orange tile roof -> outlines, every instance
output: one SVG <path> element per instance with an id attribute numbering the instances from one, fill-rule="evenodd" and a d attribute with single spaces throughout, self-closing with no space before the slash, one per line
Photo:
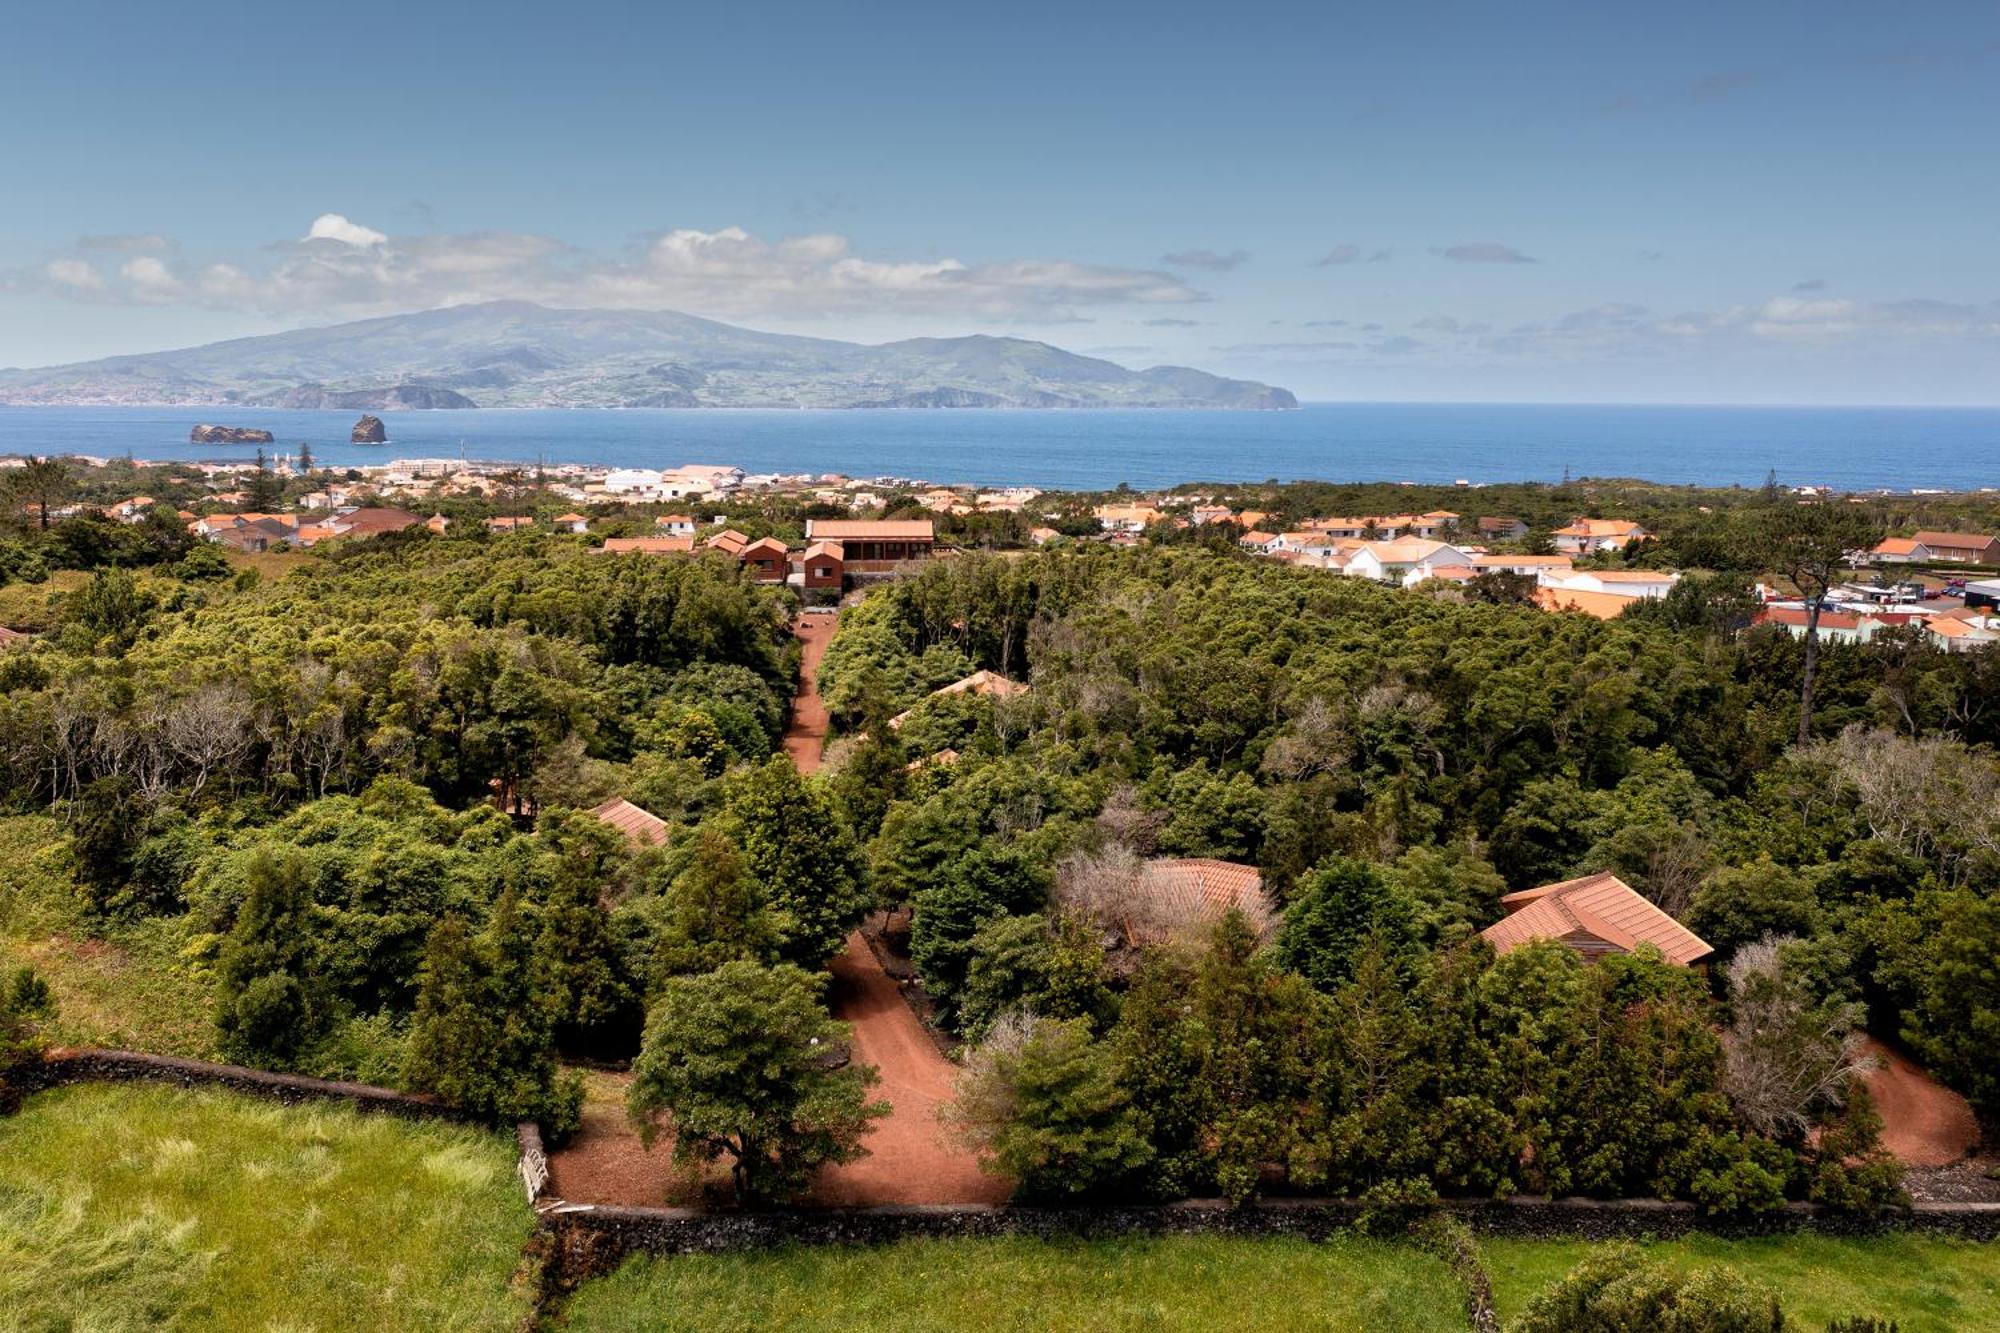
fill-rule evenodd
<path id="1" fill-rule="evenodd" d="M 691 552 L 693 548 L 693 538 L 685 536 L 665 536 L 661 537 L 608 538 L 598 550 L 606 554 L 633 553 L 654 555 Z"/>
<path id="2" fill-rule="evenodd" d="M 886 540 L 934 540 L 935 526 L 933 520 L 834 520 L 808 519 L 807 526 L 807 539 Z"/>
<path id="3" fill-rule="evenodd" d="M 1480 554 L 1474 556 L 1474 567 L 1484 568 L 1524 566 L 1573 569 L 1572 557 L 1565 555 L 1508 555 Z"/>
<path id="4" fill-rule="evenodd" d="M 932 697 L 965 693 L 1003 699 L 1028 692 L 1031 687 L 1024 683 L 1014 681 L 989 670 L 983 669 L 931 692 Z M 902 712 L 889 720 L 889 727 L 899 730 L 914 709 Z"/>
<path id="5" fill-rule="evenodd" d="M 1919 543 L 1912 538 L 1885 538 L 1872 549 L 1873 553 L 1883 555 L 1909 555 L 1914 553 Z"/>
<path id="6" fill-rule="evenodd" d="M 1535 940 L 1552 939 L 1575 943 L 1579 936 L 1600 941 L 1621 952 L 1630 952 L 1643 942 L 1656 945 L 1669 961 L 1684 967 L 1707 957 L 1714 952 L 1707 943 L 1610 873 L 1601 873 L 1504 895 L 1500 901 L 1510 914 L 1481 933 L 1502 954 Z"/>
<path id="7" fill-rule="evenodd" d="M 1640 599 L 1636 596 L 1610 592 L 1599 592 L 1543 586 L 1535 590 L 1535 602 L 1545 610 L 1583 613 L 1605 621 L 1614 618 Z"/>
<path id="8" fill-rule="evenodd" d="M 590 811 L 598 819 L 614 828 L 631 842 L 651 846 L 662 845 L 666 840 L 668 826 L 667 822 L 623 798 L 613 798 Z"/>
<path id="9" fill-rule="evenodd" d="M 1261 936 L 1275 924 L 1275 915 L 1264 892 L 1260 872 L 1253 866 L 1209 858 L 1162 858 L 1146 861 L 1141 869 L 1145 920 L 1126 921 L 1123 933 L 1135 943 L 1160 942 L 1190 929 L 1198 929 L 1221 919 L 1231 910 L 1241 911 Z"/>
<path id="10" fill-rule="evenodd" d="M 1953 549 L 1983 549 L 2000 544 L 2000 537 L 1983 534 L 1934 531 L 1920 531 L 1913 535 L 1915 541 L 1936 550 L 1941 547 Z"/>

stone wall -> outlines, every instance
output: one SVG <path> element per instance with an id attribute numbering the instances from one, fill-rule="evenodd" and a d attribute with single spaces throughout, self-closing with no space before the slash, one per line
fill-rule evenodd
<path id="1" fill-rule="evenodd" d="M 479 1123 L 478 1118 L 424 1095 L 402 1093 L 380 1087 L 257 1070 L 251 1068 L 125 1051 L 60 1049 L 48 1052 L 39 1065 L 18 1070 L 9 1078 L 24 1093 L 82 1082 L 155 1082 L 181 1087 L 216 1087 L 290 1104 L 318 1101 L 342 1102 L 359 1110 L 464 1123 Z"/>
<path id="2" fill-rule="evenodd" d="M 1131 1234 L 1165 1235 L 1290 1236 L 1319 1241 L 1356 1225 L 1372 1210 L 1358 1201 L 1318 1199 L 1271 1200 L 1236 1210 L 1217 1200 L 1194 1200 L 1168 1204 L 1078 1208 L 928 1206 L 714 1213 L 691 1209 L 605 1207 L 545 1199 L 537 1202 L 557 1283 L 565 1287 L 609 1271 L 630 1254 L 708 1253 L 782 1245 L 879 1244 L 914 1238 L 1021 1236 L 1089 1238 Z M 1742 1219 L 1703 1218 L 1691 1205 L 1646 1199 L 1602 1201 L 1520 1197 L 1500 1200 L 1453 1201 L 1445 1205 L 1480 1234 L 1528 1238 L 1629 1239 L 1672 1236 L 1698 1230 L 1732 1237 L 1806 1230 L 1834 1235 L 1913 1231 L 1986 1240 L 2000 1239 L 2000 1204 L 1925 1204 L 1863 1218 L 1796 1203 L 1774 1213 Z"/>

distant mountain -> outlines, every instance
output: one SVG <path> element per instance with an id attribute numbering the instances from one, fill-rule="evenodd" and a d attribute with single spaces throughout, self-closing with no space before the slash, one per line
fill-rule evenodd
<path id="1" fill-rule="evenodd" d="M 55 405 L 226 405 L 379 409 L 501 407 L 1290 408 L 1298 406 L 1289 390 L 1174 366 L 1134 370 L 1032 341 L 988 336 L 913 339 L 874 346 L 759 332 L 678 313 L 552 309 L 525 302 L 494 302 L 214 343 L 202 347 L 31 370 L 0 370 L 0 403 Z"/>

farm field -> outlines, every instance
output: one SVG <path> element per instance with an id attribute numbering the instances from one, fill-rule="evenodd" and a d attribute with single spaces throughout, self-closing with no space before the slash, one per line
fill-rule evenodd
<path id="1" fill-rule="evenodd" d="M 367 1116 L 339 1107 L 287 1107 L 221 1092 L 191 1092 L 141 1084 L 61 1088 L 32 1098 L 18 1115 L 0 1121 L 0 1322 L 17 1329 L 112 1329 L 483 1330 L 513 1328 L 529 1310 L 530 1295 L 513 1281 L 533 1221 L 514 1179 L 511 1144 L 502 1136 L 460 1127 Z"/>
<path id="2" fill-rule="evenodd" d="M 1964 1333 L 2000 1329 L 2000 1245 L 1899 1235 L 1855 1239 L 1798 1235 L 1734 1240 L 1699 1235 L 1647 1247 L 1676 1266 L 1692 1268 L 1728 1265 L 1778 1294 L 1791 1327 L 1816 1332 L 1838 1317 L 1868 1314 L 1897 1321 L 1900 1333 Z M 1480 1248 L 1503 1322 L 1517 1316 L 1534 1294 L 1561 1277 L 1592 1250 L 1591 1242 L 1485 1239 Z"/>
<path id="3" fill-rule="evenodd" d="M 612 1330 L 826 1330 L 883 1327 L 941 1329 L 1194 1330 L 1226 1327 L 1280 1330 L 1351 1328 L 1393 1333 L 1462 1329 L 1465 1323 L 1462 1289 L 1442 1262 L 1411 1248 L 1359 1238 L 1316 1245 L 1305 1241 L 1175 1237 L 1066 1242 L 1027 1239 L 915 1241 L 873 1248 L 791 1248 L 760 1253 L 637 1260 L 580 1290 L 569 1310 L 569 1327 L 577 1333 L 608 1333 Z"/>
<path id="4" fill-rule="evenodd" d="M 1318 1246 L 1304 1241 L 1181 1237 L 1077 1242 L 1016 1239 L 906 1242 L 872 1249 L 791 1249 L 755 1254 L 636 1260 L 579 1292 L 569 1311 L 569 1327 L 581 1333 L 617 1330 L 898 1327 L 1099 1330 L 1212 1328 L 1378 1330 L 1466 1328 L 1462 1290 L 1441 1263 L 1412 1247 L 1350 1237 Z M 1790 1326 L 1816 1333 L 1836 1316 L 1867 1312 L 1897 1320 L 1902 1333 L 2000 1329 L 2000 1246 L 1896 1236 L 1859 1240 L 1796 1236 L 1738 1241 L 1696 1237 L 1652 1247 L 1673 1262 L 1695 1268 L 1726 1264 L 1780 1294 Z M 1592 1249 L 1589 1242 L 1487 1240 L 1481 1244 L 1503 1323 L 1516 1319 L 1535 1292 L 1557 1280 Z"/>

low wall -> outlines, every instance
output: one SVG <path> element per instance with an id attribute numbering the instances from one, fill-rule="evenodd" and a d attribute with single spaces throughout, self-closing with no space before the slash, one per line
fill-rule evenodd
<path id="1" fill-rule="evenodd" d="M 340 1102 L 364 1111 L 466 1123 L 481 1123 L 477 1117 L 427 1097 L 364 1084 L 335 1081 L 179 1058 L 113 1050 L 57 1050 L 48 1052 L 39 1065 L 19 1069 L 9 1078 L 22 1092 L 32 1092 L 82 1082 L 156 1082 L 185 1088 L 216 1087 L 290 1104 L 319 1101 Z"/>
<path id="2" fill-rule="evenodd" d="M 795 1209 L 732 1213 L 691 1209 L 611 1207 L 538 1200 L 557 1283 L 566 1286 L 609 1271 L 629 1255 L 709 1253 L 784 1245 L 879 1244 L 914 1238 L 1014 1236 L 1088 1238 L 1135 1234 L 1155 1235 L 1290 1236 L 1319 1241 L 1353 1227 L 1376 1209 L 1354 1200 L 1312 1199 L 1271 1200 L 1236 1209 L 1219 1200 L 1193 1200 L 1167 1204 L 1078 1208 L 954 1205 L 835 1209 Z M 1690 1204 L 1644 1199 L 1604 1201 L 1518 1197 L 1506 1199 L 1449 1201 L 1444 1205 L 1480 1234 L 1524 1238 L 1632 1239 L 1675 1236 L 1694 1231 L 1737 1237 L 1809 1230 L 1820 1234 L 1855 1235 L 1904 1230 L 1990 1241 L 2000 1239 L 2000 1205 L 1938 1203 L 1859 1217 L 1798 1203 L 1769 1214 L 1739 1219 L 1704 1217 Z"/>

